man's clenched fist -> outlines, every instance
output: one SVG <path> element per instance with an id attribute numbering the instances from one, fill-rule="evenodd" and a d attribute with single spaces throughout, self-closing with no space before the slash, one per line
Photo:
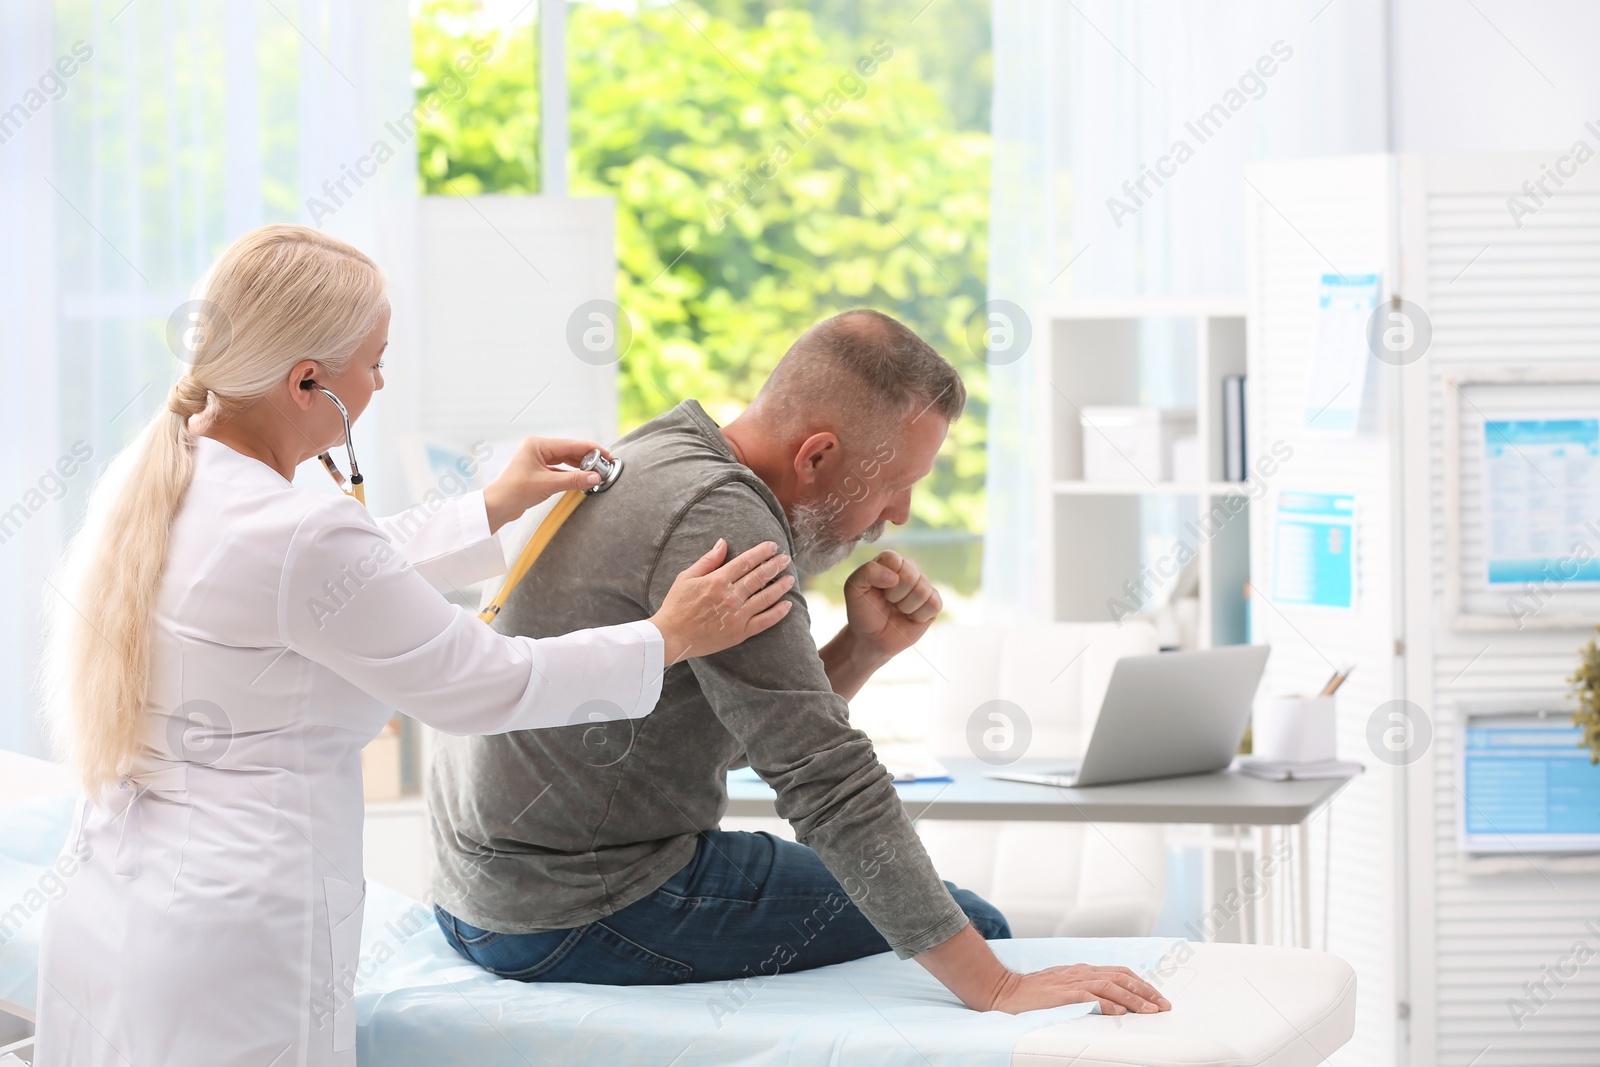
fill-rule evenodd
<path id="1" fill-rule="evenodd" d="M 942 609 L 941 595 L 912 560 L 893 551 L 884 551 L 852 572 L 844 584 L 849 634 L 859 646 L 883 662 L 908 648 L 924 634 Z"/>

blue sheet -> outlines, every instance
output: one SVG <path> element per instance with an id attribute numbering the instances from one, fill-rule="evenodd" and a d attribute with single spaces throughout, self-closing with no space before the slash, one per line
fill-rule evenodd
<path id="1" fill-rule="evenodd" d="M 559 984 L 530 985 L 496 978 L 459 957 L 446 943 L 425 907 L 381 886 L 370 886 L 362 957 L 369 974 L 357 984 L 356 1000 L 361 1060 L 393 1067 L 426 1067 L 462 1061 L 483 1067 L 526 1067 L 530 1063 L 593 1064 L 795 1065 L 872 1063 L 875 1067 L 939 1067 L 965 1065 L 1008 1067 L 1016 1039 L 1028 1031 L 1090 1014 L 1090 1006 L 1076 1005 L 1018 1016 L 971 1012 L 913 961 L 900 961 L 890 954 L 760 981 L 629 988 Z M 994 943 L 995 950 L 1010 966 L 1027 971 L 1070 962 L 1118 963 L 1148 974 L 1178 941 L 1162 938 L 1130 939 L 1037 939 Z"/>
<path id="2" fill-rule="evenodd" d="M 883 955 L 831 967 L 746 982 L 626 988 L 564 984 L 530 985 L 496 978 L 453 953 L 425 905 L 371 882 L 355 989 L 360 1062 L 391 1067 L 432 1067 L 468 1062 L 478 1067 L 527 1067 L 528 1063 L 750 1065 L 759 1067 L 867 1063 L 880 1067 L 1008 1067 L 1014 1045 L 1023 1033 L 1091 1013 L 1086 1004 L 1018 1015 L 970 1012 L 914 962 Z M 73 800 L 51 796 L 0 809 L 0 998 L 32 1010 L 36 997 L 38 946 L 45 900 L 60 893 L 50 870 L 71 828 Z M 1166 938 L 1130 939 L 1040 939 L 993 943 L 1002 960 L 1021 971 L 1074 962 L 1120 964 L 1148 974 L 1178 942 Z"/>

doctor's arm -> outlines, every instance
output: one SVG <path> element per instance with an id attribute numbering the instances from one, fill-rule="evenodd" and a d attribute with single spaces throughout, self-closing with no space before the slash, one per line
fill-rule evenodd
<path id="1" fill-rule="evenodd" d="M 592 472 L 560 468 L 557 464 L 577 464 L 586 453 L 601 446 L 581 440 L 528 437 L 523 440 L 504 470 L 486 489 L 447 496 L 435 493 L 414 507 L 377 521 L 420 575 L 440 593 L 463 588 L 505 572 L 503 548 L 496 535 L 500 529 L 552 495 L 595 485 L 600 477 Z M 599 449 L 609 459 L 609 450 Z"/>
<path id="2" fill-rule="evenodd" d="M 658 701 L 663 667 L 686 657 L 726 649 L 780 621 L 789 609 L 783 598 L 793 581 L 779 574 L 788 562 L 768 543 L 725 562 L 727 547 L 719 542 L 676 577 L 671 594 L 651 619 L 541 639 L 502 635 L 443 598 L 419 574 L 357 504 L 341 497 L 317 502 L 291 541 L 279 598 L 279 632 L 286 645 L 400 711 L 448 733 L 495 733 L 570 724 L 574 717 L 641 717 Z"/>
<path id="3" fill-rule="evenodd" d="M 615 459 L 608 449 L 588 441 L 530 436 L 522 441 L 504 470 L 484 491 L 487 518 L 492 532 L 517 519 L 530 508 L 559 493 L 590 488 L 599 483 L 600 475 L 591 471 L 568 469 L 558 465 L 576 466 L 588 452 L 598 449 L 608 460 Z"/>

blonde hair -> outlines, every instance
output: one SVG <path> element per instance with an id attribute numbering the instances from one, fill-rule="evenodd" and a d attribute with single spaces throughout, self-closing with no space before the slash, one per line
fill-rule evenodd
<path id="1" fill-rule="evenodd" d="M 67 550 L 46 644 L 43 680 L 50 731 L 58 749 L 72 761 L 91 796 L 114 784 L 125 774 L 138 753 L 150 679 L 155 608 L 165 567 L 172 525 L 192 478 L 195 434 L 190 421 L 208 422 L 245 408 L 285 380 L 294 364 L 310 358 L 337 374 L 388 307 L 383 274 L 374 262 L 353 246 L 307 226 L 277 224 L 247 232 L 226 249 L 196 291 L 193 344 L 177 351 L 189 364 L 169 392 L 166 404 L 114 461 L 92 491 L 84 526 Z"/>

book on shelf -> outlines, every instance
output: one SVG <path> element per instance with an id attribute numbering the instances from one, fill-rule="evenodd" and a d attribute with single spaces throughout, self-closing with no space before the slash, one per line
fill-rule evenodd
<path id="1" fill-rule="evenodd" d="M 1222 380 L 1222 396 L 1223 406 L 1222 419 L 1225 480 L 1229 482 L 1243 482 L 1247 480 L 1247 448 L 1245 424 L 1245 375 L 1227 375 Z"/>

